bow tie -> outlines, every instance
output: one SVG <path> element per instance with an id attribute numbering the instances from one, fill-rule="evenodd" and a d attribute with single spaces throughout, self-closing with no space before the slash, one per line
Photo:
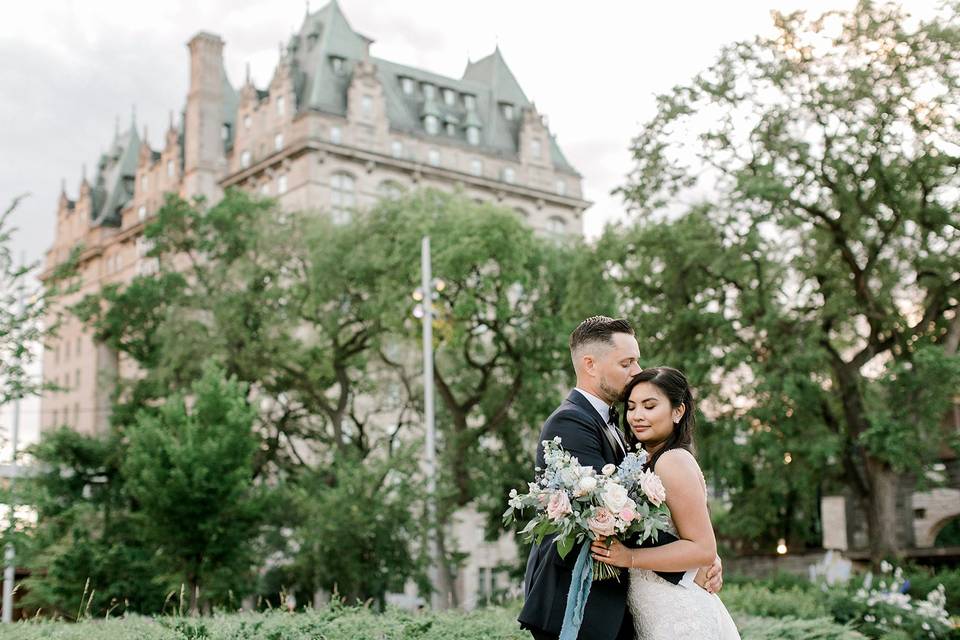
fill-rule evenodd
<path id="1" fill-rule="evenodd" d="M 609 424 L 617 429 L 620 427 L 620 422 L 619 415 L 617 411 L 616 406 L 611 406 L 609 411 L 609 415 L 608 424 Z"/>

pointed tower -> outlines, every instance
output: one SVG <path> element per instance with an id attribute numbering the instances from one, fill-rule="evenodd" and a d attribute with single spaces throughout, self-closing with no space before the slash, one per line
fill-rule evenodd
<path id="1" fill-rule="evenodd" d="M 218 181 L 226 165 L 223 143 L 223 110 L 224 100 L 223 41 L 216 35 L 200 32 L 189 41 L 191 65 L 190 87 L 187 99 L 185 123 L 185 139 L 183 195 L 187 197 L 204 196 L 208 202 L 216 202 L 222 194 Z"/>

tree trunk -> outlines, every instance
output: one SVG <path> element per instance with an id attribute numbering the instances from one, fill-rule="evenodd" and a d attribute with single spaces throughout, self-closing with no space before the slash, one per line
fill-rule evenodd
<path id="1" fill-rule="evenodd" d="M 440 523 L 436 530 L 436 538 L 439 555 L 441 560 L 438 575 L 439 580 L 436 586 L 440 597 L 440 609 L 455 608 L 459 606 L 459 599 L 456 592 L 454 575 L 448 555 L 443 523 Z"/>
<path id="2" fill-rule="evenodd" d="M 897 498 L 898 488 L 901 478 L 887 465 L 867 455 L 866 468 L 870 483 L 870 489 L 865 501 L 868 525 L 871 562 L 877 566 L 884 558 L 899 555 Z"/>

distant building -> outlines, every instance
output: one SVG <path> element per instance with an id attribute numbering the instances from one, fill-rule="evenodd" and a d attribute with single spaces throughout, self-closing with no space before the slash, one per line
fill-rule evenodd
<path id="1" fill-rule="evenodd" d="M 274 197 L 289 210 L 311 210 L 346 222 L 354 209 L 409 188 L 429 186 L 447 190 L 459 188 L 473 198 L 510 207 L 539 234 L 573 237 L 582 233 L 582 212 L 591 204 L 583 199 L 580 174 L 567 161 L 543 117 L 528 99 L 498 49 L 483 59 L 469 63 L 459 80 L 370 56 L 370 39 L 353 31 L 335 0 L 318 11 L 307 14 L 298 33 L 290 38 L 267 89 L 257 89 L 248 77 L 238 90 L 228 80 L 223 63 L 223 42 L 217 34 L 199 33 L 190 40 L 190 83 L 179 125 L 172 116 L 156 150 L 132 122 L 125 132 L 118 127 L 108 151 L 101 156 L 90 179 L 85 172 L 75 200 L 62 190 L 58 204 L 55 240 L 45 259 L 48 273 L 81 243 L 80 290 L 64 301 L 70 303 L 109 284 L 130 282 L 136 275 L 152 273 L 159 267 L 143 234 L 144 222 L 157 212 L 167 192 L 217 201 L 231 185 Z M 135 367 L 92 338 L 75 319 L 68 319 L 43 355 L 44 377 L 67 390 L 43 396 L 41 430 L 65 424 L 88 435 L 107 432 L 111 398 L 117 375 L 135 375 Z M 461 576 L 462 602 L 495 588 L 492 557 L 478 576 Z"/>

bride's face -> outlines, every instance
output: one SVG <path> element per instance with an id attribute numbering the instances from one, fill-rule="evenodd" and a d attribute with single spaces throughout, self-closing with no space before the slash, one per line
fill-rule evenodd
<path id="1" fill-rule="evenodd" d="M 674 409 L 665 394 L 655 385 L 649 382 L 644 382 L 636 385 L 632 390 L 627 403 L 627 423 L 638 441 L 643 444 L 645 448 L 649 450 L 666 441 L 672 433 L 675 427 L 674 420 L 682 415 L 683 407 Z"/>

